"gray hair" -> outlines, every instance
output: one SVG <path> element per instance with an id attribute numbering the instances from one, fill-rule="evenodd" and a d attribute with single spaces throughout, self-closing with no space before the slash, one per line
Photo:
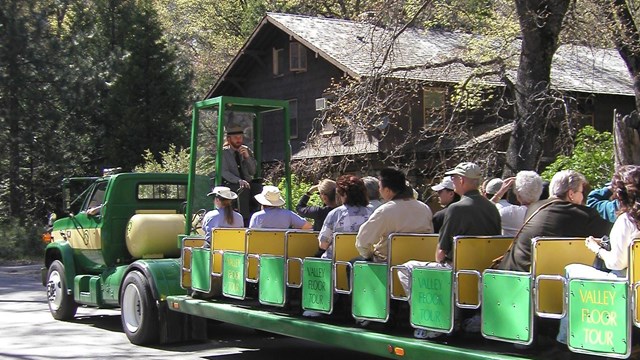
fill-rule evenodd
<path id="1" fill-rule="evenodd" d="M 363 180 L 363 181 L 367 190 L 367 194 L 370 201 L 372 200 L 376 200 L 380 199 L 380 193 L 379 188 L 380 184 L 378 179 L 375 177 L 371 176 L 367 176 L 361 179 Z"/>
<path id="2" fill-rule="evenodd" d="M 540 175 L 533 171 L 519 171 L 515 177 L 514 191 L 523 205 L 527 205 L 535 202 L 539 199 L 543 189 L 543 180 Z"/>
<path id="3" fill-rule="evenodd" d="M 563 170 L 556 173 L 551 180 L 549 187 L 549 195 L 564 199 L 566 196 L 569 190 L 577 191 L 580 187 L 587 183 L 586 178 L 581 174 L 573 170 Z"/>
<path id="4" fill-rule="evenodd" d="M 326 195 L 331 202 L 335 201 L 336 197 L 336 189 L 337 185 L 335 181 L 330 179 L 323 179 L 318 185 L 318 189 L 319 193 Z"/>

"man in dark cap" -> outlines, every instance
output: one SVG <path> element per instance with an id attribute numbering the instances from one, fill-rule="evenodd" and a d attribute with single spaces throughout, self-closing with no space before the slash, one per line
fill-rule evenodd
<path id="1" fill-rule="evenodd" d="M 224 184 L 239 194 L 238 203 L 238 210 L 245 220 L 249 219 L 251 214 L 250 203 L 251 195 L 249 190 L 251 186 L 250 183 L 256 171 L 256 161 L 250 148 L 243 144 L 244 140 L 244 129 L 236 125 L 231 125 L 226 128 L 226 140 L 223 146 L 222 159 L 222 175 Z"/>

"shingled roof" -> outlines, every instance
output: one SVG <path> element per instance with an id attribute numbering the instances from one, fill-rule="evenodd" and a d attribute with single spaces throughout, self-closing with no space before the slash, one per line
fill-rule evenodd
<path id="1" fill-rule="evenodd" d="M 384 43 L 390 40 L 391 32 L 375 25 L 365 22 L 275 13 L 268 13 L 256 32 L 267 23 L 272 24 L 314 51 L 350 76 L 359 77 L 371 75 L 375 71 L 383 70 L 398 77 L 441 82 L 458 82 L 467 78 L 473 69 L 458 62 L 446 66 L 424 67 L 423 64 L 439 64 L 463 55 L 466 45 L 472 36 L 468 34 L 407 28 L 396 40 L 393 50 L 384 66 L 380 66 L 384 53 Z M 603 94 L 634 95 L 631 77 L 623 61 L 615 50 L 571 45 L 562 45 L 555 54 L 551 73 L 552 87 L 561 90 Z M 509 71 L 509 76 L 515 79 L 517 60 Z M 486 82 L 497 83 L 498 79 L 486 78 Z"/>

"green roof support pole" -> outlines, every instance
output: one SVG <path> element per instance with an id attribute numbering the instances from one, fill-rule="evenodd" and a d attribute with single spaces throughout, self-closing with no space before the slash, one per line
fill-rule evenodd
<path id="1" fill-rule="evenodd" d="M 256 160 L 256 173 L 258 177 L 262 177 L 262 148 L 261 144 L 262 126 L 263 122 L 262 121 L 262 113 L 256 110 L 253 126 L 253 148 L 254 156 Z"/>
<path id="2" fill-rule="evenodd" d="M 292 209 L 291 192 L 291 171 L 290 166 L 291 156 L 290 133 L 290 116 L 288 103 L 285 104 L 287 105 L 283 107 L 284 116 L 285 134 L 285 155 L 284 164 L 285 162 L 286 191 L 287 195 L 286 200 L 286 204 L 288 209 Z"/>
<path id="3" fill-rule="evenodd" d="M 185 230 L 184 234 L 189 235 L 191 231 L 191 222 L 188 220 L 191 219 L 193 199 L 195 195 L 195 172 L 197 156 L 197 143 L 199 124 L 199 115 L 200 103 L 196 103 L 193 108 L 192 117 L 191 144 L 190 142 L 190 161 L 188 178 L 187 195 L 186 213 Z M 182 244 L 178 244 L 180 248 Z"/>
<path id="4" fill-rule="evenodd" d="M 222 154 L 225 136 L 224 125 L 224 116 L 226 108 L 226 101 L 221 97 L 213 99 L 218 101 L 217 135 L 216 148 L 216 166 L 215 185 L 218 186 L 222 185 Z"/>

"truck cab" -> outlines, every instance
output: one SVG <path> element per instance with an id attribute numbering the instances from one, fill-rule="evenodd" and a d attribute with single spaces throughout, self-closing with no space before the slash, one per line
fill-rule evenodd
<path id="1" fill-rule="evenodd" d="M 124 279 L 134 270 L 145 275 L 149 293 L 159 297 L 184 292 L 178 285 L 171 282 L 171 274 L 179 271 L 178 261 L 180 254 L 179 235 L 188 234 L 198 235 L 197 217 L 187 216 L 184 212 L 187 200 L 188 175 L 165 173 L 120 173 L 86 180 L 93 181 L 75 200 L 75 211 L 69 211 L 69 216 L 58 219 L 52 224 L 50 242 L 45 249 L 45 262 L 42 272 L 42 281 L 46 288 L 51 312 L 55 319 L 68 320 L 74 317 L 78 304 L 104 308 L 122 306 Z M 202 215 L 213 207 L 213 202 L 205 197 L 193 201 L 194 207 L 200 210 L 195 213 Z M 194 183 L 200 193 L 205 192 L 210 188 L 207 176 L 197 176 Z M 68 188 L 72 182 L 64 181 Z"/>

